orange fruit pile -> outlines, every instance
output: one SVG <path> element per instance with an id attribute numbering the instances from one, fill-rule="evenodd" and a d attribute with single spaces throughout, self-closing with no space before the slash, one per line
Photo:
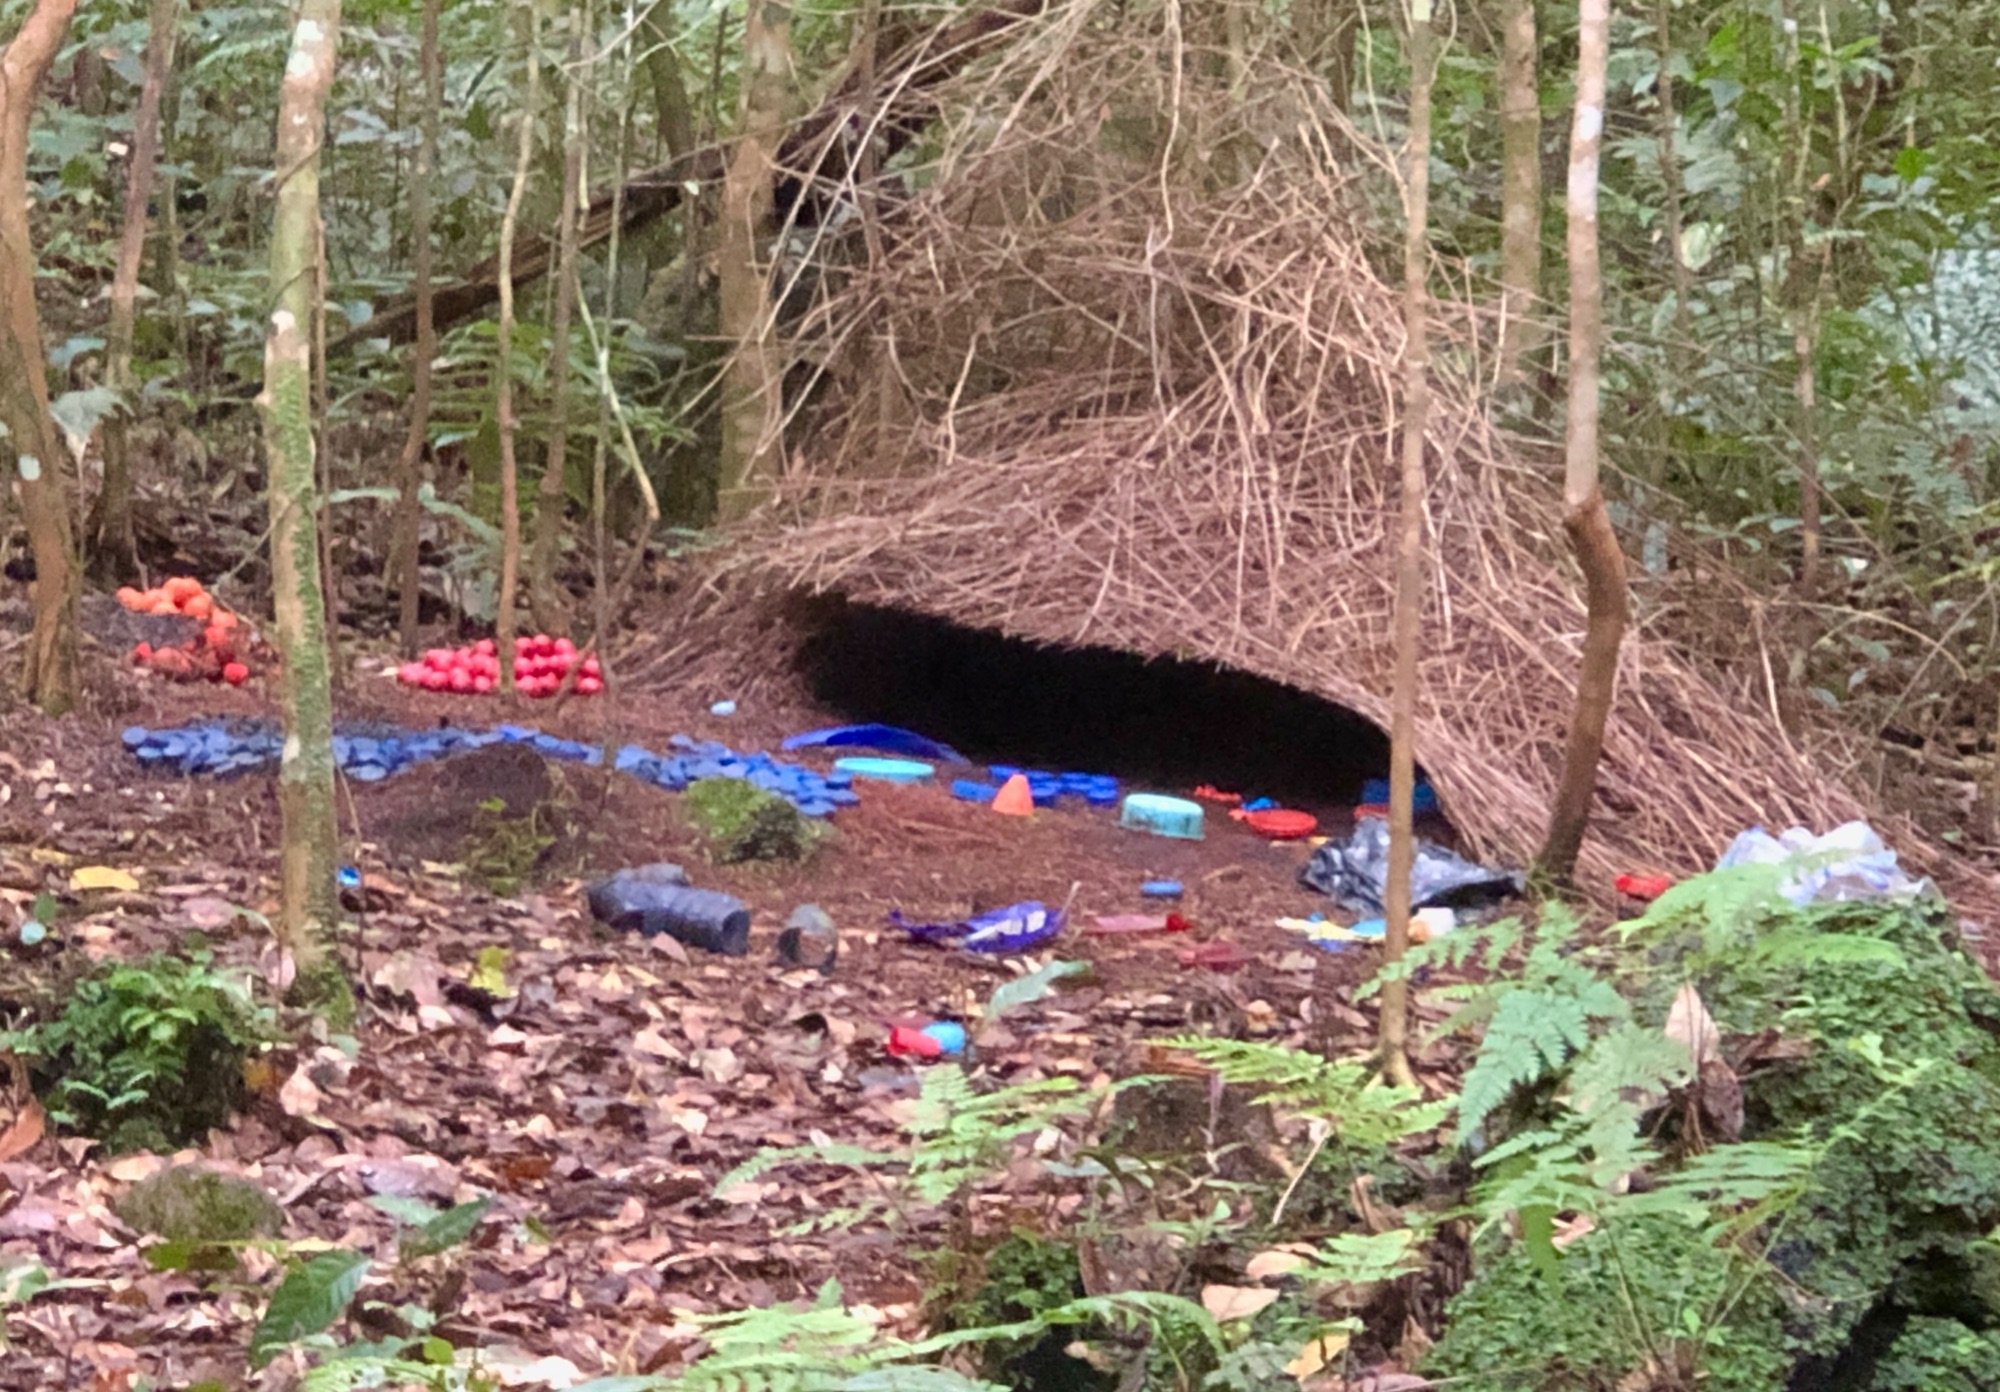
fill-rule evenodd
<path id="1" fill-rule="evenodd" d="M 131 662 L 180 681 L 209 680 L 240 686 L 251 675 L 238 650 L 244 646 L 237 616 L 209 594 L 198 580 L 180 575 L 144 592 L 128 585 L 116 591 L 120 604 L 129 611 L 156 616 L 178 616 L 197 620 L 204 624 L 199 635 L 184 644 L 156 647 L 146 642 L 138 643 L 131 652 Z"/>

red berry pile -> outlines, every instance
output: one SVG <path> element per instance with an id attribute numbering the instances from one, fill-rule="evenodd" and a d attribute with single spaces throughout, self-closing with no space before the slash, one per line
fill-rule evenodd
<path id="1" fill-rule="evenodd" d="M 514 667 L 515 684 L 521 694 L 535 699 L 556 695 L 572 667 L 579 669 L 573 691 L 583 697 L 603 691 L 601 671 L 596 657 L 580 657 L 571 639 L 538 634 L 517 640 Z M 428 650 L 421 661 L 403 664 L 397 671 L 398 681 L 431 691 L 486 695 L 500 686 L 498 649 L 492 639 L 483 639 L 468 647 Z"/>

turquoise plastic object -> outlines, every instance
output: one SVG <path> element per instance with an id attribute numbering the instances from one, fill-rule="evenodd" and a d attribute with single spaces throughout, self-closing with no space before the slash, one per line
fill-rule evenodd
<path id="1" fill-rule="evenodd" d="M 929 782 L 937 772 L 933 764 L 915 760 L 856 756 L 835 760 L 834 771 L 857 777 L 900 784 L 919 784 Z"/>
<path id="2" fill-rule="evenodd" d="M 1175 839 L 1202 840 L 1204 835 L 1203 826 L 1204 816 L 1202 807 L 1194 802 L 1161 795 L 1137 793 L 1126 796 L 1121 806 L 1120 821 L 1121 826 Z"/>

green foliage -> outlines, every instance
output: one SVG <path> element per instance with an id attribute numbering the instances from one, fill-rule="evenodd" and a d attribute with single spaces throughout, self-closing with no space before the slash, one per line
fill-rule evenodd
<path id="1" fill-rule="evenodd" d="M 250 1340 L 250 1357 L 253 1368 L 262 1368 L 288 1346 L 328 1330 L 344 1314 L 365 1279 L 370 1263 L 365 1253 L 337 1249 L 317 1255 L 288 1273 L 273 1295 Z"/>
<path id="2" fill-rule="evenodd" d="M 889 1216 L 907 1220 L 916 1208 L 961 1202 L 971 1191 L 995 1178 L 1019 1140 L 1088 1112 L 1075 1079 L 1059 1077 L 1018 1084 L 982 1093 L 956 1065 L 939 1065 L 925 1072 L 922 1090 L 904 1127 L 906 1145 L 895 1151 L 881 1152 L 846 1146 L 803 1146 L 762 1151 L 716 1181 L 718 1194 L 778 1168 L 806 1164 L 831 1165 L 871 1171 L 894 1169 L 901 1173 L 872 1188 L 856 1207 L 834 1210 L 809 1221 L 807 1228 L 838 1228 Z"/>
<path id="3" fill-rule="evenodd" d="M 201 1138 L 209 1128 L 226 1125 L 244 1090 L 242 1068 L 251 1051 L 271 1038 L 270 1012 L 254 1003 L 242 974 L 214 968 L 206 953 L 185 957 L 157 955 L 132 964 L 110 964 L 80 980 L 56 1017 L 0 1036 L 0 1047 L 27 1058 L 52 1120 L 64 1129 L 101 1138 L 115 1153 L 143 1148 L 169 1149 Z"/>
<path id="4" fill-rule="evenodd" d="M 1424 1365 L 1425 1372 L 1464 1392 L 1596 1392 L 1647 1366 L 1702 1369 L 1702 1387 L 1720 1392 L 1766 1392 L 1783 1384 L 1789 1361 L 1782 1349 L 1781 1307 L 1770 1274 L 1733 1258 L 1698 1227 L 1667 1217 L 1650 1216 L 1586 1235 L 1568 1247 L 1551 1275 L 1521 1243 L 1483 1252 L 1478 1277 L 1450 1303 L 1442 1338 Z"/>
<path id="5" fill-rule="evenodd" d="M 467 871 L 491 893 L 500 898 L 512 897 L 528 882 L 558 838 L 544 827 L 545 810 L 539 806 L 529 808 L 525 815 L 509 816 L 504 799 L 495 798 L 480 802 L 478 815 L 466 837 L 462 855 Z"/>
<path id="6" fill-rule="evenodd" d="M 1954 1320 L 1919 1316 L 1909 1320 L 1890 1349 L 1877 1366 L 1870 1387 L 1873 1392 L 1982 1392 L 2000 1385 L 2000 1337 L 1991 1332 L 1977 1332 Z"/>
<path id="7" fill-rule="evenodd" d="M 702 779 L 689 787 L 684 797 L 690 818 L 711 847 L 711 853 L 722 863 L 775 860 L 797 862 L 809 852 L 815 841 L 814 827 L 790 801 L 739 778 Z"/>
<path id="8" fill-rule="evenodd" d="M 1419 1090 L 1382 1084 L 1365 1064 L 1333 1062 L 1313 1053 L 1264 1042 L 1184 1036 L 1161 1041 L 1164 1045 L 1187 1053 L 1193 1060 L 1214 1071 L 1226 1083 L 1251 1088 L 1257 1100 L 1322 1123 L 1343 1142 L 1359 1148 L 1381 1148 L 1434 1129 L 1449 1114 L 1448 1104 L 1422 1104 Z"/>

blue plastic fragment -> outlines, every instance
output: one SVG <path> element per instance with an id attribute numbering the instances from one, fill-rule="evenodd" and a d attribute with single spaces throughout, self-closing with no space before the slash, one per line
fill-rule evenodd
<path id="1" fill-rule="evenodd" d="M 1279 803 L 1269 797 L 1261 797 L 1243 803 L 1240 809 L 1246 812 L 1252 812 L 1276 809 L 1280 807 Z"/>
<path id="2" fill-rule="evenodd" d="M 1413 799 L 1413 814 L 1435 813 L 1441 809 L 1435 791 L 1426 780 L 1420 779 L 1415 784 Z M 1390 800 L 1389 780 L 1385 779 L 1369 779 L 1364 784 L 1359 801 L 1361 805 L 1386 805 Z"/>
<path id="3" fill-rule="evenodd" d="M 906 755 L 917 758 L 959 764 L 968 762 L 950 747 L 910 730 L 878 723 L 868 723 L 824 728 L 788 737 L 780 744 L 783 751 L 827 747 L 872 749 L 885 753 Z"/>
<path id="4" fill-rule="evenodd" d="M 998 794 L 999 789 L 993 784 L 977 780 L 959 779 L 952 782 L 950 790 L 954 798 L 962 801 L 986 804 L 990 804 Z"/>
<path id="5" fill-rule="evenodd" d="M 342 866 L 337 868 L 337 885 L 343 889 L 359 889 L 362 884 L 362 876 L 357 868 L 350 866 Z"/>
<path id="6" fill-rule="evenodd" d="M 1151 880 L 1142 883 L 1140 887 L 1141 895 L 1148 898 L 1180 899 L 1184 891 L 1181 882 L 1170 880 Z"/>
<path id="7" fill-rule="evenodd" d="M 964 1053 L 967 1042 L 967 1035 L 963 1025 L 953 1022 L 937 1022 L 924 1027 L 921 1033 L 939 1044 L 942 1057 L 956 1057 Z"/>

